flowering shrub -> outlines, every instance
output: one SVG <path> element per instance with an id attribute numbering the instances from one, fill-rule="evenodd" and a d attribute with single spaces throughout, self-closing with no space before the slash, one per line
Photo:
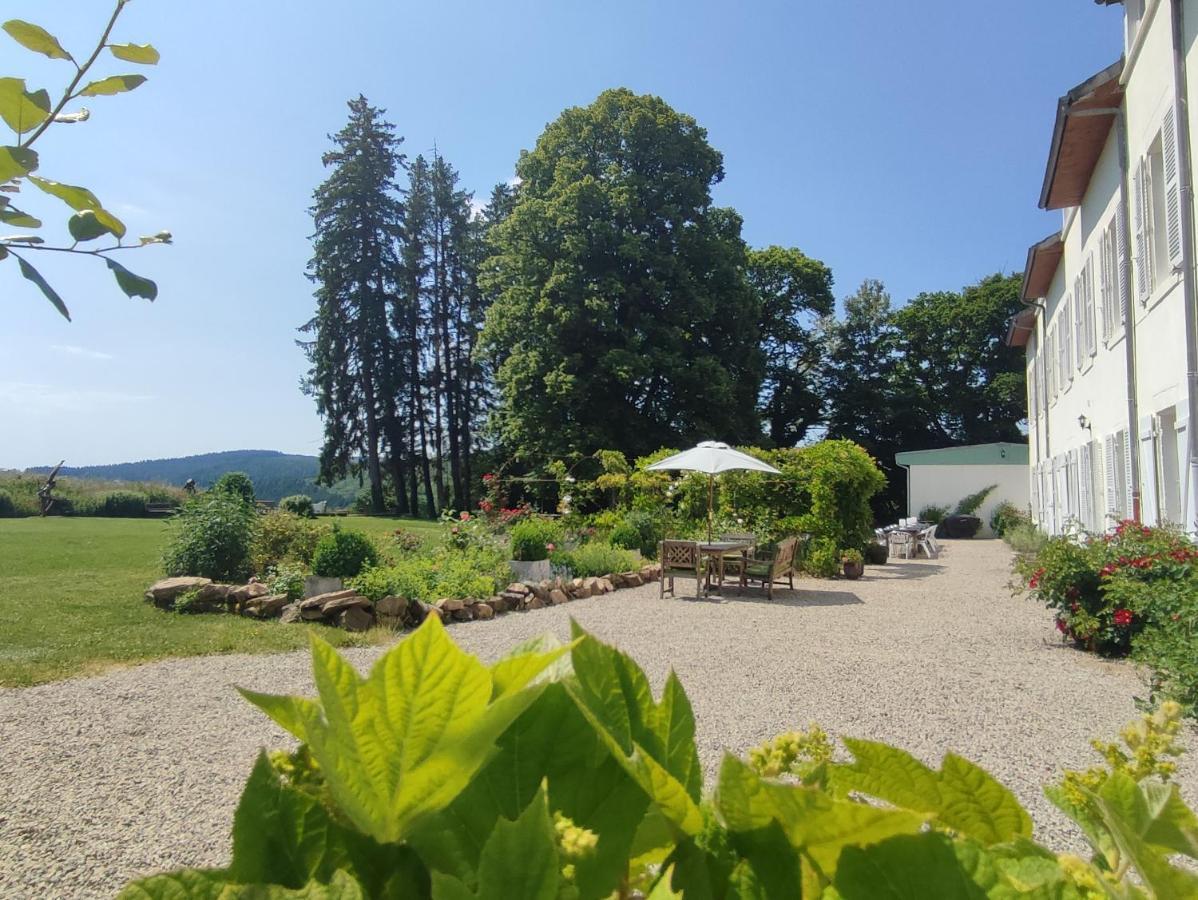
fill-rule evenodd
<path id="1" fill-rule="evenodd" d="M 389 565 L 370 568 L 352 580 L 349 585 L 375 602 L 387 596 L 397 596 L 430 602 L 443 598 L 463 599 L 488 597 L 507 584 L 510 574 L 506 558 L 502 552 L 494 548 L 476 547 L 461 551 L 443 547 L 429 553 L 402 558 Z"/>
<path id="2" fill-rule="evenodd" d="M 534 561 L 548 559 L 562 541 L 562 530 L 559 524 L 551 520 L 540 518 L 526 518 L 511 529 L 511 559 L 519 561 Z"/>
<path id="3" fill-rule="evenodd" d="M 467 511 L 456 512 L 447 508 L 441 513 L 440 521 L 446 546 L 461 551 L 496 546 L 496 541 L 491 524 L 486 517 L 472 514 Z"/>
<path id="4" fill-rule="evenodd" d="M 974 763 L 949 753 L 935 770 L 898 747 L 846 737 L 841 755 L 819 729 L 783 735 L 742 757 L 724 755 L 715 792 L 705 788 L 691 703 L 672 673 L 657 700 L 646 672 L 631 658 L 576 626 L 571 644 L 534 639 L 489 666 L 458 648 L 434 615 L 415 632 L 386 652 L 365 677 L 319 637 L 311 641 L 316 699 L 241 692 L 300 743 L 293 753 L 259 754 L 232 820 L 231 861 L 226 869 L 189 869 L 142 879 L 124 889 L 117 900 L 196 898 L 575 898 L 840 898 L 1026 898 L 1160 900 L 1198 896 L 1194 814 L 1159 761 L 1174 723 L 1171 709 L 1134 732 L 1136 761 L 1108 756 L 1109 767 L 1049 793 L 1092 845 L 1092 861 L 1035 844 L 1031 818 L 1011 791 Z M 1159 758 L 1139 765 L 1140 746 Z"/>
<path id="5" fill-rule="evenodd" d="M 329 529 L 326 525 L 280 510 L 275 510 L 258 517 L 258 525 L 251 548 L 251 562 L 254 571 L 260 574 L 287 561 L 310 564 L 318 542 Z"/>
<path id="6" fill-rule="evenodd" d="M 1069 537 L 1050 538 L 1039 552 L 1022 558 L 1016 565 L 1030 593 L 1056 612 L 1056 628 L 1066 637 L 1091 650 L 1110 655 L 1132 655 L 1149 668 L 1154 696 L 1174 698 L 1191 714 L 1198 703 L 1198 548 L 1183 534 L 1171 528 L 1150 528 L 1130 520 L 1119 523 L 1110 535 L 1086 535 L 1082 541 Z"/>

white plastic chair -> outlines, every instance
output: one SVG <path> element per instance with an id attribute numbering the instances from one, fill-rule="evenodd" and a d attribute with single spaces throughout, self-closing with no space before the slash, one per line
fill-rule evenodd
<path id="1" fill-rule="evenodd" d="M 932 525 L 919 532 L 916 550 L 923 550 L 929 559 L 934 559 L 938 558 L 940 548 L 934 536 L 936 526 Z"/>
<path id="2" fill-rule="evenodd" d="M 905 559 L 910 559 L 915 547 L 915 537 L 910 532 L 899 530 L 888 533 L 888 543 L 891 553 L 896 556 L 900 555 Z"/>

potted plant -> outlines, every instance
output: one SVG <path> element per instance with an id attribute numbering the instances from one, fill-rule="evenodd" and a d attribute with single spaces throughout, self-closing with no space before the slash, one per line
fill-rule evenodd
<path id="1" fill-rule="evenodd" d="M 561 528 L 554 521 L 529 516 L 513 526 L 510 533 L 511 555 L 510 566 L 516 580 L 523 582 L 538 582 L 552 577 L 552 570 L 549 558 L 562 542 Z"/>
<path id="2" fill-rule="evenodd" d="M 862 576 L 864 571 L 864 559 L 863 555 L 859 550 L 853 549 L 848 549 L 841 552 L 841 560 L 844 576 L 852 580 L 856 580 Z"/>

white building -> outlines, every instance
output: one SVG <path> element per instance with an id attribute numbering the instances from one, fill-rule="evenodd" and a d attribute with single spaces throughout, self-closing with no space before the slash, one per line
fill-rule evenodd
<path id="1" fill-rule="evenodd" d="M 1055 533 L 1077 526 L 1100 531 L 1118 518 L 1133 517 L 1150 524 L 1171 522 L 1196 530 L 1196 449 L 1191 421 L 1198 421 L 1198 318 L 1196 314 L 1192 139 L 1197 111 L 1188 105 L 1188 78 L 1198 73 L 1198 0 L 1125 0 L 1123 57 L 1060 97 L 1039 206 L 1063 212 L 1062 229 L 1030 247 L 1023 283 L 1024 311 L 1012 322 L 1007 342 L 1026 347 L 1032 515 L 1043 529 Z"/>
<path id="2" fill-rule="evenodd" d="M 1006 502 L 1025 510 L 1029 504 L 1029 487 L 1026 473 L 1029 462 L 1028 446 L 1024 444 L 992 443 L 931 450 L 902 452 L 895 455 L 896 463 L 907 470 L 907 515 L 915 518 L 924 507 L 937 506 L 953 511 L 963 498 L 992 487 L 976 514 L 983 522 L 980 535 L 992 534 L 989 524 L 991 515 L 999 504 Z"/>

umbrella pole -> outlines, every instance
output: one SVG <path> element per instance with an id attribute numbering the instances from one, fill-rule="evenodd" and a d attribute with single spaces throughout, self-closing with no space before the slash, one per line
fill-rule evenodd
<path id="1" fill-rule="evenodd" d="M 712 540 L 713 518 L 713 492 L 714 474 L 709 473 L 708 497 L 707 538 L 709 544 Z"/>

